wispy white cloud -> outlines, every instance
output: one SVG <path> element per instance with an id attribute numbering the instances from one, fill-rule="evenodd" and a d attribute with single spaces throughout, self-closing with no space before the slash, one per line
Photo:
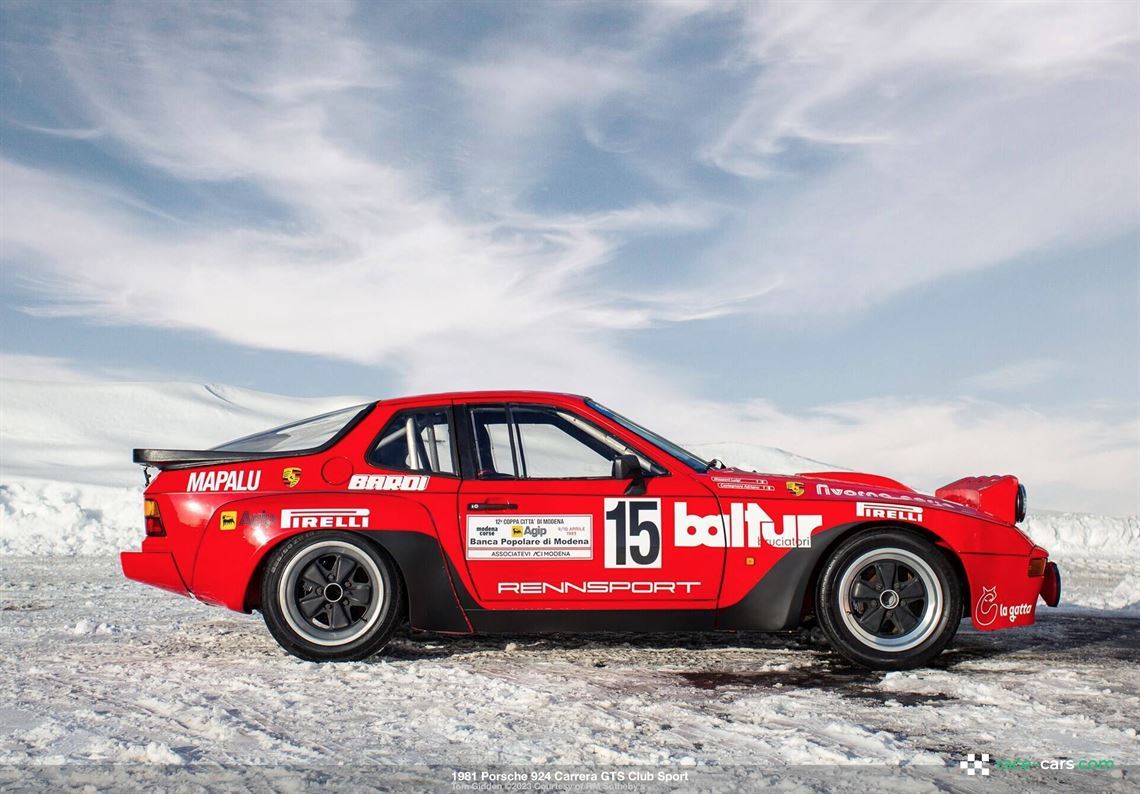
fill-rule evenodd
<path id="1" fill-rule="evenodd" d="M 665 372 L 658 361 L 625 350 L 615 332 L 738 314 L 814 318 L 872 311 L 900 292 L 1043 249 L 1085 243 L 1137 226 L 1137 20 L 1127 4 L 695 4 L 631 6 L 627 37 L 584 37 L 577 6 L 559 6 L 524 38 L 507 30 L 460 54 L 432 53 L 359 26 L 350 3 L 295 4 L 268 16 L 257 6 L 112 6 L 64 24 L 50 53 L 79 109 L 46 135 L 91 140 L 144 171 L 190 186 L 238 185 L 269 207 L 255 222 L 223 217 L 191 222 L 176 208 L 78 173 L 0 160 L 0 243 L 10 265 L 5 274 L 41 296 L 28 311 L 200 333 L 248 347 L 316 354 L 395 368 L 407 390 L 513 386 L 589 391 L 689 439 L 737 438 L 784 447 L 839 464 L 893 472 L 927 485 L 964 473 L 1005 468 L 1037 482 L 1055 506 L 1135 511 L 1136 429 L 1132 423 L 1033 412 L 979 402 L 878 400 L 786 414 L 767 404 L 696 400 L 686 383 L 702 374 Z M 533 201 L 533 192 L 552 182 L 568 143 L 602 150 L 652 187 L 634 200 L 598 198 L 595 209 L 576 212 Z M 713 97 L 661 65 L 673 39 L 711 20 L 739 32 L 728 52 L 701 67 L 733 89 Z M 614 280 L 624 247 L 648 235 L 706 234 L 706 244 L 635 279 Z M 978 375 L 964 386 L 994 394 L 1005 378 L 1042 381 L 1054 373 L 1045 356 L 1016 370 Z"/>
<path id="2" fill-rule="evenodd" d="M 0 352 L 0 378 L 15 380 L 23 380 L 47 382 L 72 382 L 88 379 L 76 369 L 74 362 L 64 357 L 28 355 Z"/>
<path id="3" fill-rule="evenodd" d="M 1063 363 L 1055 359 L 1043 358 L 1033 358 L 1027 360 L 1015 362 L 991 371 L 976 374 L 964 380 L 963 385 L 967 390 L 979 392 L 999 392 L 1018 391 L 1037 386 L 1052 379 L 1062 373 L 1064 369 Z"/>

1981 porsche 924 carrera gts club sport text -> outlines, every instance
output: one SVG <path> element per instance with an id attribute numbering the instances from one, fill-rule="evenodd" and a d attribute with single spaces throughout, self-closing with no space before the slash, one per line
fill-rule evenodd
<path id="1" fill-rule="evenodd" d="M 967 477 L 925 496 L 887 477 L 851 472 L 764 475 L 707 462 L 590 399 L 559 393 L 483 392 L 444 394 L 375 402 L 304 420 L 205 451 L 135 449 L 135 462 L 160 470 L 145 492 L 143 550 L 122 553 L 123 572 L 136 580 L 238 611 L 261 610 L 271 633 L 286 651 L 309 660 L 353 660 L 378 652 L 403 620 L 416 629 L 446 633 L 612 630 L 657 631 L 729 629 L 785 630 L 815 618 L 841 655 L 867 667 L 899 669 L 922 665 L 945 649 L 965 616 L 981 631 L 1033 624 L 1038 597 L 1055 606 L 1061 589 L 1057 566 L 1016 525 L 1025 512 L 1025 490 L 1013 476 Z"/>

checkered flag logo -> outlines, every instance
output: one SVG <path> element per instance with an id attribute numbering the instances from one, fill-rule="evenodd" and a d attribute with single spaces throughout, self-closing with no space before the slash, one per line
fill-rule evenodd
<path id="1" fill-rule="evenodd" d="M 990 772 L 989 766 L 990 758 L 987 753 L 983 753 L 979 756 L 974 753 L 969 753 L 966 760 L 960 761 L 960 767 L 967 775 L 974 776 L 980 773 L 983 776 L 989 776 Z"/>

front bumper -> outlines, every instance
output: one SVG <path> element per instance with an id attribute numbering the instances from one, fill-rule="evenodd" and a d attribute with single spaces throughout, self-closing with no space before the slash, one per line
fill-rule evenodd
<path id="1" fill-rule="evenodd" d="M 1028 555 L 992 554 L 964 554 L 960 557 L 966 570 L 970 593 L 969 614 L 976 629 L 988 631 L 1032 625 L 1034 621 L 1039 598 L 1052 608 L 1059 603 L 1061 589 L 1059 569 L 1055 563 L 1047 560 L 1047 552 L 1039 547 L 1033 547 Z M 1031 570 L 1034 561 L 1041 566 Z"/>
<path id="2" fill-rule="evenodd" d="M 120 556 L 122 571 L 127 578 L 182 595 L 189 595 L 188 589 L 171 554 L 166 552 L 142 552 L 122 552 Z"/>

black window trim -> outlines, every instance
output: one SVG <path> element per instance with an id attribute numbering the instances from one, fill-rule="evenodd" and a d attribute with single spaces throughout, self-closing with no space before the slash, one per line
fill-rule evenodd
<path id="1" fill-rule="evenodd" d="M 525 481 L 548 482 L 589 481 L 617 481 L 611 476 L 583 477 L 542 477 L 520 476 L 497 478 L 483 478 L 476 476 L 476 451 L 472 423 L 472 408 L 503 408 L 507 414 L 508 432 L 512 448 L 512 458 L 515 454 L 515 435 L 518 431 L 512 415 L 512 408 L 535 408 L 553 411 L 566 411 L 605 435 L 617 438 L 626 446 L 631 448 L 661 472 L 648 471 L 643 473 L 646 478 L 668 477 L 673 475 L 669 469 L 657 462 L 656 458 L 645 453 L 643 447 L 632 444 L 579 412 L 560 405 L 534 402 L 481 402 L 456 404 L 457 414 L 462 414 L 461 425 L 460 451 L 462 478 L 482 482 L 512 482 Z M 519 455 L 525 455 L 519 438 Z M 519 464 L 515 461 L 515 471 L 519 471 Z"/>
<path id="2" fill-rule="evenodd" d="M 385 471 L 396 471 L 414 474 L 453 479 L 463 479 L 461 465 L 460 442 L 456 433 L 456 418 L 453 404 L 410 407 L 398 410 L 387 419 L 369 444 L 364 457 L 366 463 L 373 468 Z M 386 430 L 398 419 L 413 414 L 444 411 L 448 418 L 448 427 L 451 444 L 451 459 L 455 473 L 447 472 L 435 472 L 428 470 L 382 465 L 374 461 L 373 454 L 379 441 L 383 437 Z"/>

